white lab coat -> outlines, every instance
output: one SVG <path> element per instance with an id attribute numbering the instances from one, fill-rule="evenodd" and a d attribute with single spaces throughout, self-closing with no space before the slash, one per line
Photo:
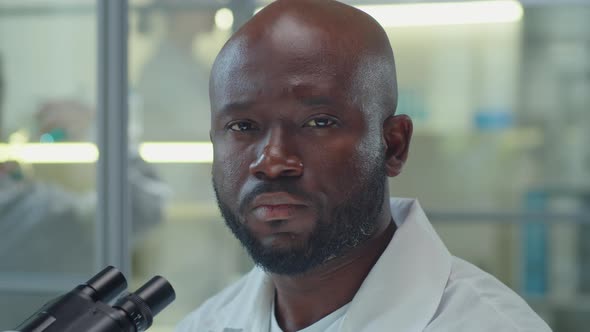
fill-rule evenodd
<path id="1" fill-rule="evenodd" d="M 519 296 L 492 276 L 484 272 L 471 264 L 451 255 L 431 225 L 417 201 L 410 199 L 391 199 L 392 215 L 398 226 L 394 237 L 361 286 L 337 328 L 328 332 L 382 332 L 386 331 L 405 332 L 545 332 L 551 330 Z M 254 268 L 250 273 L 206 302 L 178 325 L 176 332 L 269 332 L 270 313 L 274 291 L 270 278 L 259 268 Z"/>

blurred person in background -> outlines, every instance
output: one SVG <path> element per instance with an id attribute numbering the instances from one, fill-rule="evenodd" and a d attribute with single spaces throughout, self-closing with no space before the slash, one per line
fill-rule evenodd
<path id="1" fill-rule="evenodd" d="M 78 274 L 94 270 L 96 203 L 96 194 L 75 192 L 56 184 L 37 181 L 27 170 L 30 165 L 21 165 L 16 161 L 0 160 L 0 271 L 15 272 L 71 273 Z M 143 233 L 161 222 L 167 189 L 149 164 L 142 160 L 136 151 L 131 148 L 129 163 L 129 179 L 131 202 L 133 235 L 136 240 Z M 63 141 L 82 141 L 88 139 L 89 126 L 93 123 L 95 110 L 79 101 L 62 99 L 49 101 L 43 104 L 36 115 L 36 122 L 39 129 L 38 138 L 44 134 L 51 133 Z M 2 120 L 2 109 L 5 93 L 5 80 L 0 62 L 0 120 Z M 4 142 L 6 138 L 0 125 L 0 136 Z"/>
<path id="2" fill-rule="evenodd" d="M 164 34 L 154 53 L 143 67 L 134 90 L 142 100 L 142 113 L 139 120 L 142 128 L 142 139 L 152 141 L 184 141 L 207 140 L 209 126 L 208 105 L 208 80 L 209 66 L 194 53 L 194 42 L 198 37 L 207 35 L 213 31 L 216 11 L 223 6 L 218 2 L 203 0 L 168 0 L 157 2 L 161 7 L 165 24 Z M 148 12 L 140 19 L 146 23 L 140 23 L 145 33 L 149 32 L 150 16 Z"/>

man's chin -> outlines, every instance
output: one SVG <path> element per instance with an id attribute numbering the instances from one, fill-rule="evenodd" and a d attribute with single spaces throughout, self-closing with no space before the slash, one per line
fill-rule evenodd
<path id="1" fill-rule="evenodd" d="M 306 247 L 308 246 L 308 239 L 300 234 L 291 233 L 287 232 L 277 233 L 266 236 L 262 239 L 258 240 L 260 246 L 265 250 L 279 252 L 284 252 L 299 251 L 304 252 Z"/>
<path id="2" fill-rule="evenodd" d="M 279 245 L 274 244 L 268 247 L 261 245 L 255 248 L 251 247 L 247 248 L 249 253 L 255 264 L 259 266 L 269 273 L 287 275 L 295 275 L 304 273 L 311 269 L 314 265 L 309 256 L 310 251 L 299 246 L 291 245 Z"/>

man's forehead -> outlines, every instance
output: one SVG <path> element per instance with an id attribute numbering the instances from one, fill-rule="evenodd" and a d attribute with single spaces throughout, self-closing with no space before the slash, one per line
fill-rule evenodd
<path id="1" fill-rule="evenodd" d="M 323 75 L 319 73 L 310 71 L 291 75 L 286 74 L 279 77 L 268 75 L 263 71 L 254 71 L 237 79 L 225 80 L 219 83 L 216 88 L 212 90 L 211 94 L 213 110 L 223 110 L 229 106 L 242 105 L 250 105 L 264 100 L 268 101 L 293 99 L 310 102 L 321 102 L 327 100 L 340 100 L 348 98 L 346 82 L 336 79 L 330 75 Z"/>
<path id="2" fill-rule="evenodd" d="M 351 49 L 342 49 L 342 44 L 334 39 L 328 31 L 318 26 L 301 24 L 296 17 L 285 16 L 275 22 L 272 28 L 262 34 L 254 36 L 242 36 L 236 39 L 222 51 L 212 74 L 211 87 L 211 98 L 229 94 L 252 94 L 263 90 L 274 89 L 280 89 L 284 92 L 294 90 L 305 92 L 322 91 L 326 93 L 336 89 L 342 89 L 347 86 L 356 69 L 355 64 L 358 54 Z"/>
<path id="3" fill-rule="evenodd" d="M 285 15 L 280 17 L 269 26 L 263 33 L 260 39 L 261 46 L 265 48 L 271 47 L 277 50 L 284 50 L 286 53 L 307 55 L 313 51 L 322 49 L 326 47 L 330 39 L 334 38 L 328 31 L 318 24 L 314 24 L 300 20 L 302 18 L 292 15 Z M 254 41 L 253 46 L 259 43 Z"/>
<path id="4" fill-rule="evenodd" d="M 225 104 L 241 100 L 251 100 L 271 96 L 278 99 L 286 93 L 299 89 L 335 97 L 340 93 L 354 99 L 377 95 L 393 97 L 395 88 L 395 72 L 392 53 L 386 34 L 374 20 L 364 13 L 343 4 L 327 0 L 278 0 L 257 14 L 230 39 L 218 56 L 212 71 L 210 86 L 210 96 L 213 110 L 220 109 Z"/>
<path id="5" fill-rule="evenodd" d="M 221 66 L 215 66 L 219 71 L 246 70 L 253 67 L 258 68 L 279 62 L 289 65 L 298 65 L 319 66 L 323 69 L 349 63 L 348 59 L 354 58 L 359 54 L 355 48 L 359 43 L 355 45 L 343 45 L 351 38 L 344 33 L 336 33 L 318 24 L 307 22 L 294 15 L 283 15 L 263 28 L 249 27 L 242 33 L 233 38 L 224 48 L 217 59 Z"/>

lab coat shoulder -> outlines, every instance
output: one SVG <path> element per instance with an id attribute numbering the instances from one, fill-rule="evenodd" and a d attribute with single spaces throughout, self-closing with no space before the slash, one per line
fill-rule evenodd
<path id="1" fill-rule="evenodd" d="M 224 330 L 225 327 L 236 324 L 242 328 L 248 324 L 248 320 L 253 316 L 256 309 L 257 296 L 264 288 L 268 288 L 262 271 L 255 267 L 254 269 L 234 283 L 206 301 L 198 308 L 182 320 L 176 327 L 175 332 L 215 332 Z M 242 329 L 234 329 L 238 331 L 242 331 Z"/>
<path id="2" fill-rule="evenodd" d="M 202 305 L 191 313 L 179 323 L 174 332 L 210 331 L 214 331 L 221 315 L 222 316 L 228 311 L 227 308 L 236 297 L 240 297 L 240 293 L 248 288 L 244 287 L 247 282 L 247 276 L 245 276 L 219 293 L 205 301 Z"/>
<path id="3" fill-rule="evenodd" d="M 452 331 L 459 332 L 476 331 L 531 332 L 550 332 L 551 330 L 543 320 L 538 317 L 523 299 L 494 277 L 471 264 L 459 258 L 453 257 L 451 273 L 437 311 L 424 332 L 433 332 Z"/>

